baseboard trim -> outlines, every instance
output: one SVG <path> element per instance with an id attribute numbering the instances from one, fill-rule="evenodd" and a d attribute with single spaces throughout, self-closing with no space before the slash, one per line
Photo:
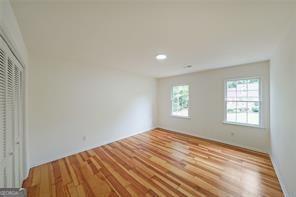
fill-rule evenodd
<path id="1" fill-rule="evenodd" d="M 114 142 L 130 137 L 138 134 L 147 132 L 152 131 L 156 129 L 156 127 L 153 127 L 153 128 L 138 132 L 135 134 L 123 137 L 123 138 L 118 139 L 111 142 L 107 142 L 96 146 L 84 148 L 86 149 L 79 151 L 74 151 L 70 153 L 68 153 L 58 158 L 55 159 L 60 159 L 65 157 L 85 151 L 101 146 L 103 146 L 111 143 Z M 30 166 L 28 172 L 27 171 L 27 176 L 23 178 L 22 184 L 22 186 L 27 179 L 29 174 L 29 171 L 34 167 L 45 164 L 51 162 L 51 161 L 42 161 L 44 162 L 40 162 L 37 164 Z M 53 161 L 55 160 L 51 160 Z"/>
<path id="2" fill-rule="evenodd" d="M 157 129 L 166 131 L 171 132 L 173 132 L 198 138 L 205 140 L 207 140 L 216 143 L 233 147 L 237 149 L 251 151 L 258 154 L 263 155 L 269 156 L 269 153 L 263 150 L 252 147 L 244 146 L 238 144 L 232 143 L 217 139 L 213 138 L 205 137 L 200 135 L 196 135 L 189 132 L 176 130 L 172 129 L 170 129 L 162 127 L 159 127 L 155 129 Z"/>
<path id="3" fill-rule="evenodd" d="M 85 148 L 83 150 L 70 152 L 71 153 L 66 153 L 66 154 L 59 157 L 60 158 L 55 158 L 55 160 L 63 158 L 75 154 L 92 149 L 98 147 L 106 145 L 111 143 L 114 142 L 130 137 L 138 134 L 147 132 L 152 131 L 156 129 L 156 127 L 153 127 L 153 128 L 137 132 L 137 133 L 127 136 L 123 137 L 124 138 L 117 139 L 113 141 L 104 143 L 102 144 L 98 144 L 98 145 Z M 31 169 L 37 166 L 42 165 L 48 163 L 52 161 L 55 161 L 53 160 L 49 161 L 42 161 L 34 165 L 32 165 L 30 166 L 26 177 L 24 177 L 23 183 L 24 185 L 24 180 L 25 182 L 28 177 L 29 173 L 29 172 Z"/>
<path id="4" fill-rule="evenodd" d="M 205 140 L 211 141 L 212 142 L 221 144 L 225 145 L 230 146 L 241 149 L 246 149 L 249 151 L 253 151 L 259 154 L 263 154 L 269 156 L 276 174 L 278 178 L 280 185 L 285 197 L 289 197 L 289 195 L 278 167 L 278 163 L 276 159 L 270 153 L 262 152 L 262 150 L 260 150 L 253 148 L 248 147 L 235 144 L 233 144 L 219 140 L 211 138 L 195 135 L 192 134 L 192 133 L 181 131 L 177 131 L 165 128 L 160 127 L 156 128 L 156 129 L 168 132 L 172 132 L 181 134 L 192 137 L 199 138 Z"/>
<path id="5" fill-rule="evenodd" d="M 276 159 L 271 155 L 273 154 L 270 154 L 270 158 L 274 169 L 279 181 L 281 187 L 285 197 L 289 197 L 289 195 L 286 187 L 284 183 L 283 179 L 281 175 L 278 167 L 278 163 Z"/>
<path id="6" fill-rule="evenodd" d="M 41 161 L 37 163 L 32 164 L 30 167 L 30 169 L 34 167 L 48 163 L 62 158 L 76 154 L 98 147 L 106 145 L 123 139 L 139 134 L 151 131 L 155 129 L 155 127 L 149 129 L 147 129 L 133 133 L 134 134 L 123 136 L 125 137 L 120 137 L 116 139 L 110 141 L 106 141 L 98 144 L 84 147 L 79 150 L 73 151 L 68 152 L 64 154 L 56 156 L 56 157 L 48 159 L 48 160 Z"/>

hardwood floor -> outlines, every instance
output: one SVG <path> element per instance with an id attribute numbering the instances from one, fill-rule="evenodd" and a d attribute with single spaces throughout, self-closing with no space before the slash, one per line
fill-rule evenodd
<path id="1" fill-rule="evenodd" d="M 51 162 L 31 169 L 28 179 L 22 185 L 28 189 L 28 196 L 32 197 L 39 196 L 116 196 L 283 196 L 278 180 L 268 155 L 261 153 L 177 133 L 156 129 L 103 146 Z"/>

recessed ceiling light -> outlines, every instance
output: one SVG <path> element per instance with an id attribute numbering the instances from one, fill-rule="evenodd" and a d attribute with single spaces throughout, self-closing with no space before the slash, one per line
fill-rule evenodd
<path id="1" fill-rule="evenodd" d="M 183 67 L 186 69 L 192 68 L 192 65 L 187 65 Z"/>
<path id="2" fill-rule="evenodd" d="M 156 57 L 157 60 L 163 60 L 167 59 L 167 55 L 163 54 L 158 54 Z"/>

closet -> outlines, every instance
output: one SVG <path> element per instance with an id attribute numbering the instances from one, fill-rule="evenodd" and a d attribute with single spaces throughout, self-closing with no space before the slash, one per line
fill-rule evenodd
<path id="1" fill-rule="evenodd" d="M 7 187 L 21 187 L 21 183 L 24 177 L 24 157 L 25 153 L 24 134 L 24 68 L 14 55 L 11 49 L 1 36 L 0 39 L 0 188 Z"/>

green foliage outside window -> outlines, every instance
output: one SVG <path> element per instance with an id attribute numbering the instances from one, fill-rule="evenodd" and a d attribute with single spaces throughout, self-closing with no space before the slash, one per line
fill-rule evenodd
<path id="1" fill-rule="evenodd" d="M 226 122 L 232 122 L 245 124 L 258 125 L 260 124 L 260 79 L 253 78 L 255 79 L 245 79 L 231 80 L 227 81 L 226 88 L 226 116 Z"/>
<path id="2" fill-rule="evenodd" d="M 250 79 L 246 80 L 240 80 L 228 81 L 227 84 L 227 91 L 236 91 L 236 89 L 239 85 L 246 84 L 249 86 L 255 85 L 256 86 L 254 87 L 259 86 L 259 80 L 257 79 Z M 245 108 L 228 108 L 227 111 L 229 113 L 243 113 L 247 111 L 249 109 Z M 256 113 L 260 112 L 259 111 L 259 102 L 254 102 L 254 106 L 250 108 L 251 112 Z M 244 91 L 246 91 L 245 89 Z"/>
<path id="3" fill-rule="evenodd" d="M 189 86 L 187 85 L 183 85 L 185 86 L 174 86 L 172 92 L 172 110 L 173 112 L 177 112 L 181 111 L 185 109 L 188 109 L 189 103 Z"/>
<path id="4" fill-rule="evenodd" d="M 227 86 L 229 89 L 236 88 L 237 88 L 237 85 L 246 84 L 250 84 L 248 85 L 254 84 L 258 84 L 259 82 L 259 80 L 257 79 L 250 79 L 248 80 L 241 80 L 229 81 L 227 82 Z"/>

